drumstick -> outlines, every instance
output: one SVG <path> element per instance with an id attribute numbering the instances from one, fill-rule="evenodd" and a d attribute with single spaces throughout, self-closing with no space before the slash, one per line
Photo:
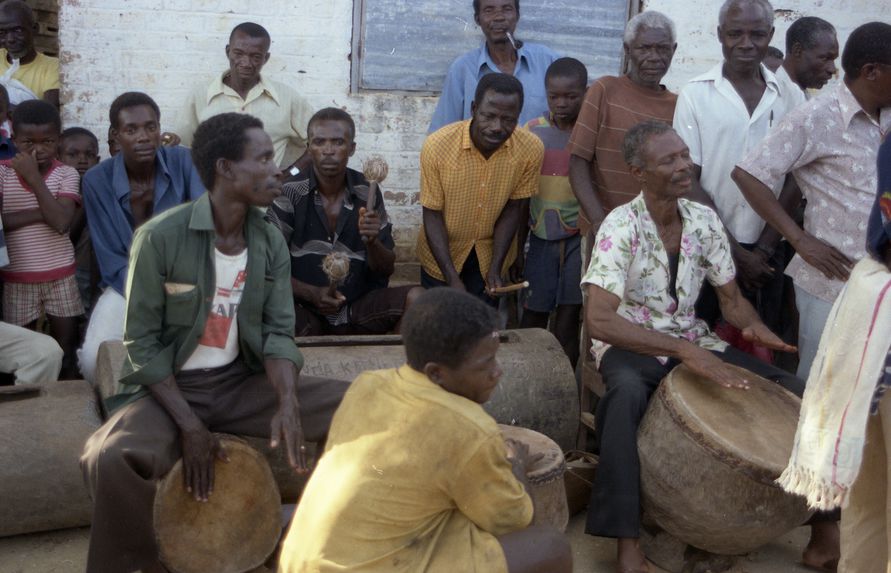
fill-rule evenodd
<path id="1" fill-rule="evenodd" d="M 522 282 L 513 284 L 489 289 L 491 294 L 503 294 L 521 290 L 529 287 L 529 281 L 524 281 Z"/>

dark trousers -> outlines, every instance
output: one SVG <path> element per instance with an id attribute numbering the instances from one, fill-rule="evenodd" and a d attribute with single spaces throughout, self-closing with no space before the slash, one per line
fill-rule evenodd
<path id="1" fill-rule="evenodd" d="M 612 347 L 603 356 L 599 367 L 607 391 L 598 403 L 596 414 L 596 428 L 600 444 L 600 458 L 587 516 L 586 533 L 603 537 L 638 538 L 640 534 L 640 467 L 637 445 L 637 431 L 651 396 L 661 381 L 678 363 L 675 359 L 663 365 L 655 358 Z M 799 397 L 803 394 L 805 383 L 793 375 L 763 362 L 732 347 L 722 352 L 712 352 L 725 362 L 742 367 L 764 378 L 774 381 Z"/>
<path id="2" fill-rule="evenodd" d="M 461 270 L 459 276 L 467 292 L 477 297 L 491 306 L 498 307 L 498 299 L 489 296 L 486 292 L 486 285 L 485 280 L 480 271 L 478 258 L 475 249 L 472 249 Z M 421 271 L 421 286 L 427 289 L 441 287 L 447 287 L 448 283 L 435 278 L 426 272 L 422 266 Z"/>
<path id="3" fill-rule="evenodd" d="M 164 408 L 152 397 L 146 396 L 116 411 L 88 440 L 81 458 L 81 465 L 94 505 L 86 572 L 131 573 L 157 561 L 158 550 L 153 529 L 153 504 L 157 480 L 163 478 L 181 456 L 180 431 Z M 175 377 L 184 398 L 210 431 L 269 438 L 271 418 L 278 409 L 278 395 L 263 373 L 254 374 L 238 360 L 222 368 L 182 372 Z M 297 390 L 302 426 L 306 441 L 317 442 L 325 439 L 333 415 L 350 383 L 300 375 Z"/>

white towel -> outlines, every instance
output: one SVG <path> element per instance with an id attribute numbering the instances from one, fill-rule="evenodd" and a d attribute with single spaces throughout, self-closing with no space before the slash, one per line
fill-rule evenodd
<path id="1" fill-rule="evenodd" d="M 887 267 L 867 256 L 855 266 L 845 287 L 834 304 L 822 336 L 817 355 L 812 366 L 803 398 L 799 422 L 792 453 L 788 466 L 777 481 L 786 491 L 807 497 L 808 503 L 813 509 L 828 510 L 847 505 L 847 497 L 860 469 L 870 406 L 891 345 L 891 275 Z"/>

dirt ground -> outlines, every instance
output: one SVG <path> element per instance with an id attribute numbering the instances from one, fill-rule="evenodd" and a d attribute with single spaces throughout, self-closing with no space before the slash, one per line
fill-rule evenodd
<path id="1" fill-rule="evenodd" d="M 88 528 L 81 528 L 4 538 L 0 538 L 0 573 L 80 573 L 84 572 L 88 532 Z M 800 527 L 758 551 L 740 559 L 729 573 L 803 573 L 809 570 L 797 565 L 807 538 L 808 530 Z M 574 573 L 613 573 L 615 545 L 611 540 L 596 538 L 584 535 L 584 512 L 573 517 L 567 532 L 574 549 Z"/>

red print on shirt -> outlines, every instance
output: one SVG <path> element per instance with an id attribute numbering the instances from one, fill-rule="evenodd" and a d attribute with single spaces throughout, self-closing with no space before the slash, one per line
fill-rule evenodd
<path id="1" fill-rule="evenodd" d="M 212 306 L 206 322 L 204 331 L 198 343 L 204 346 L 224 349 L 226 344 L 233 319 L 236 315 L 246 279 L 246 272 L 240 270 L 231 289 L 218 287 Z M 235 302 L 231 302 L 234 298 Z"/>

